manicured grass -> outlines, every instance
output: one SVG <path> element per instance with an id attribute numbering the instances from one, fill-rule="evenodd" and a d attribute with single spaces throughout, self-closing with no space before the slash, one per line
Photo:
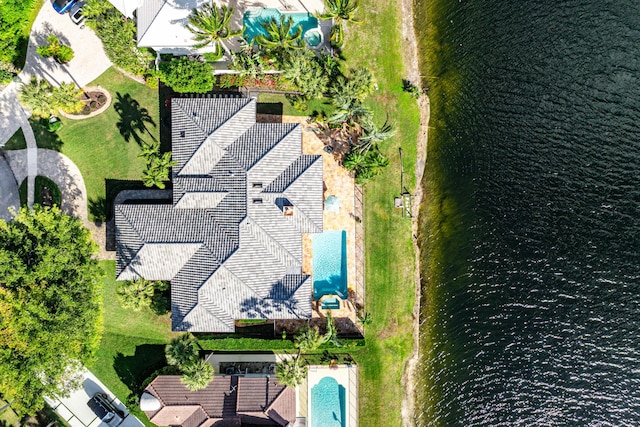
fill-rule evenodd
<path id="1" fill-rule="evenodd" d="M 400 382 L 407 360 L 413 349 L 412 317 L 415 300 L 415 256 L 412 243 L 411 220 L 401 216 L 401 211 L 394 208 L 394 197 L 400 194 L 400 175 L 401 167 L 398 148 L 402 148 L 404 164 L 404 186 L 412 193 L 416 185 L 415 171 L 419 125 L 419 111 L 416 100 L 403 90 L 402 78 L 406 78 L 403 67 L 400 5 L 398 1 L 361 0 L 360 15 L 365 24 L 349 26 L 343 55 L 349 68 L 364 66 L 370 69 L 376 77 L 379 88 L 365 103 L 374 111 L 376 121 L 382 123 L 388 117 L 396 130 L 396 135 L 382 144 L 381 149 L 389 159 L 390 165 L 383 173 L 365 185 L 365 205 L 364 222 L 365 228 L 366 310 L 371 314 L 372 322 L 366 329 L 366 347 L 354 354 L 360 369 L 360 426 L 402 426 L 401 406 L 405 391 Z"/>
<path id="2" fill-rule="evenodd" d="M 150 374 L 166 364 L 164 354 L 164 346 L 171 338 L 169 315 L 157 316 L 149 308 L 139 312 L 123 309 L 116 298 L 115 261 L 101 261 L 101 265 L 105 272 L 103 299 L 104 303 L 104 333 L 96 362 L 89 369 L 122 401 L 126 403 L 131 393 L 139 398 L 141 384 Z M 148 422 L 145 415 L 138 410 L 136 405 L 128 405 L 140 419 Z"/>
<path id="3" fill-rule="evenodd" d="M 315 115 L 319 113 L 326 116 L 329 115 L 335 111 L 335 107 L 332 106 L 328 100 L 310 100 L 306 111 L 302 112 L 296 111 L 284 95 L 278 94 L 260 93 L 258 99 L 258 113 L 271 114 L 280 114 L 294 116 L 306 116 Z"/>
<path id="4" fill-rule="evenodd" d="M 5 150 L 12 150 L 27 149 L 26 142 L 22 129 L 18 129 L 2 148 Z"/>
<path id="5" fill-rule="evenodd" d="M 39 147 L 57 150 L 68 156 L 79 167 L 85 182 L 89 203 L 105 200 L 105 179 L 137 180 L 141 178 L 144 167 L 144 160 L 138 156 L 141 152 L 138 140 L 150 141 L 152 137 L 159 138 L 159 109 L 158 92 L 126 77 L 112 67 L 90 85 L 103 87 L 109 91 L 113 98 L 112 103 L 107 111 L 95 117 L 83 120 L 73 120 L 62 118 L 64 125 L 56 134 L 48 132 L 45 122 L 33 118 L 31 122 Z M 143 110 L 147 112 L 153 123 L 145 125 L 149 132 L 141 132 L 135 129 L 135 121 Z M 122 116 L 115 110 L 121 106 Z M 128 142 L 124 135 L 130 135 Z"/>
<path id="6" fill-rule="evenodd" d="M 20 205 L 21 207 L 26 206 L 27 206 L 27 201 L 28 181 L 26 177 L 22 182 L 19 187 L 19 191 Z"/>

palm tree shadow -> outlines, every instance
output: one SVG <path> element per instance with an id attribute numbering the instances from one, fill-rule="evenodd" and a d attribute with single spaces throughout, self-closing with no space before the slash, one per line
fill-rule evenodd
<path id="1" fill-rule="evenodd" d="M 148 109 L 141 107 L 139 102 L 132 98 L 130 94 L 122 94 L 117 92 L 114 107 L 120 118 L 119 122 L 116 125 L 120 133 L 128 143 L 132 138 L 137 144 L 142 145 L 144 141 L 142 137 L 145 133 L 155 141 L 156 139 L 147 126 L 148 124 L 156 128 L 156 124 L 150 115 Z"/>

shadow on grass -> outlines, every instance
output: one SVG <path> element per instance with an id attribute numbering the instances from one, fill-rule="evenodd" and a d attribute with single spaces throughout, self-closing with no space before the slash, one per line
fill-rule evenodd
<path id="1" fill-rule="evenodd" d="M 142 145 L 144 141 L 143 136 L 146 135 L 155 141 L 155 138 L 146 126 L 150 125 L 156 128 L 156 125 L 147 108 L 141 107 L 139 102 L 132 98 L 130 94 L 122 94 L 117 92 L 114 108 L 120 118 L 119 122 L 116 125 L 120 133 L 127 142 L 133 139 L 137 144 Z"/>
<path id="2" fill-rule="evenodd" d="M 97 222 L 104 222 L 107 218 L 107 211 L 108 213 L 106 197 L 100 196 L 94 199 L 90 198 L 88 201 L 88 207 L 89 213 L 93 220 Z"/>
<path id="3" fill-rule="evenodd" d="M 59 137 L 57 133 L 48 131 L 48 120 L 44 118 L 31 117 L 29 120 L 37 143 L 38 148 L 42 148 L 54 150 L 60 152 L 63 145 L 63 141 Z"/>
<path id="4" fill-rule="evenodd" d="M 257 114 L 266 114 L 273 115 L 282 116 L 283 112 L 283 102 L 258 102 L 256 108 Z"/>
<path id="5" fill-rule="evenodd" d="M 165 346 L 160 344 L 144 344 L 136 347 L 134 355 L 130 356 L 126 356 L 119 352 L 114 359 L 114 369 L 120 379 L 134 395 L 140 395 L 142 391 L 142 387 L 144 382 L 152 373 L 166 365 L 165 352 L 164 350 Z"/>

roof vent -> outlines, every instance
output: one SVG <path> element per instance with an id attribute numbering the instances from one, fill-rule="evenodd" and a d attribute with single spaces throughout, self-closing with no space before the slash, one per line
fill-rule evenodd
<path id="1" fill-rule="evenodd" d="M 181 131 L 180 132 L 180 137 L 184 138 L 186 134 L 187 133 L 183 130 Z"/>
<path id="2" fill-rule="evenodd" d="M 263 199 L 261 198 L 254 198 L 253 200 L 253 204 L 261 204 L 263 203 Z"/>
<path id="3" fill-rule="evenodd" d="M 253 184 L 252 182 L 252 187 L 255 188 L 262 188 L 263 186 L 261 182 L 254 182 Z"/>

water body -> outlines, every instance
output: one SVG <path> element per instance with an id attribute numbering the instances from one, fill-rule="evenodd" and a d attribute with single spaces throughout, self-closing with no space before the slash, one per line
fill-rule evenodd
<path id="1" fill-rule="evenodd" d="M 420 25 L 424 81 L 429 85 L 432 110 L 428 159 L 424 183 L 427 199 L 421 210 L 423 290 L 420 345 L 423 355 L 419 368 L 417 421 L 419 426 L 640 426 L 640 4 L 637 0 L 595 1 L 416 0 L 417 14 L 427 25 Z"/>

